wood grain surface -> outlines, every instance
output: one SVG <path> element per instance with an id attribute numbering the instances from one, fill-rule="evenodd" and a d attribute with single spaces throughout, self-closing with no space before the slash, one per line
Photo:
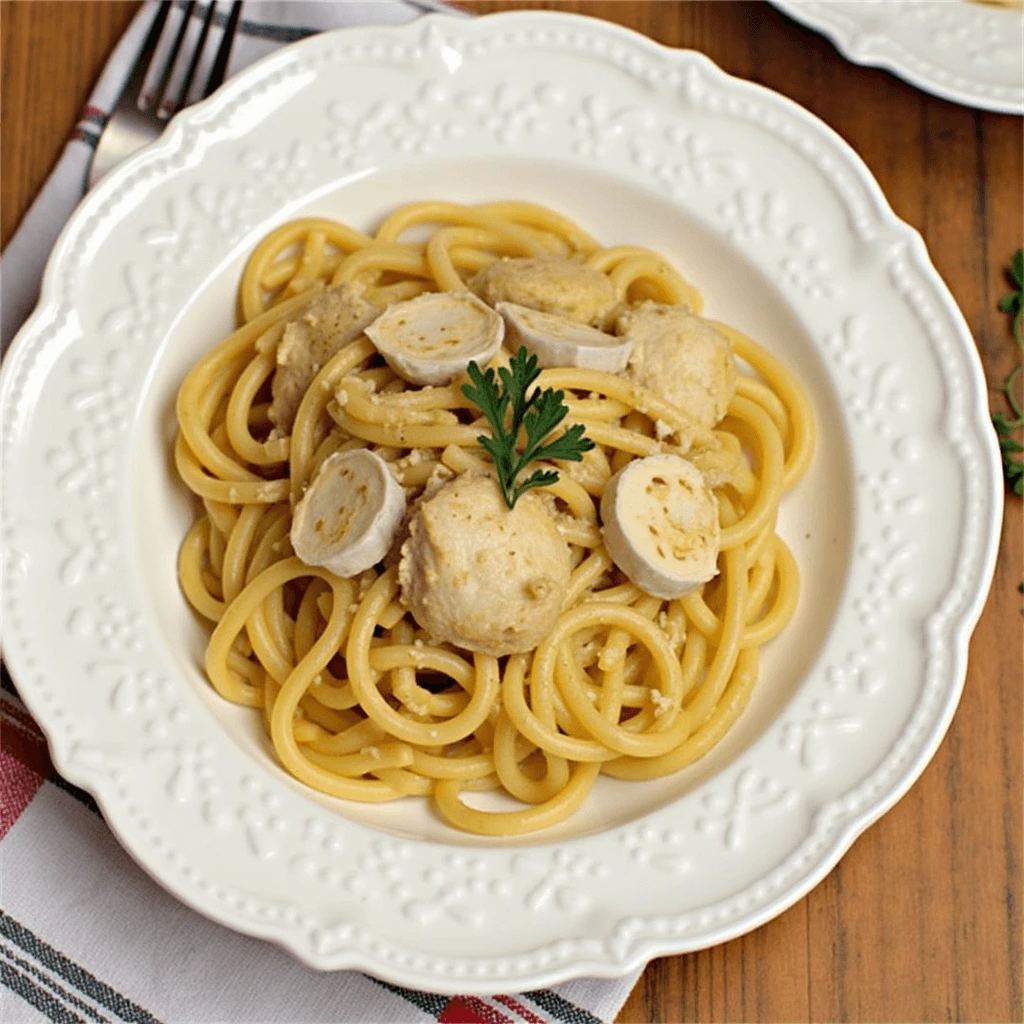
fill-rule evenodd
<path id="1" fill-rule="evenodd" d="M 652 961 L 620 1015 L 621 1022 L 718 1021 L 1021 1021 L 1022 923 L 1021 909 L 1022 769 L 1022 516 L 1020 500 L 1009 496 L 995 583 L 972 642 L 966 689 L 948 735 L 919 781 L 896 807 L 863 835 L 835 869 L 810 895 L 758 931 L 710 950 Z M 924 94 L 886 73 L 849 64 L 824 40 L 760 2 L 580 2 L 469 2 L 463 5 L 478 13 L 522 7 L 552 7 L 617 21 L 668 45 L 698 48 L 729 72 L 774 88 L 808 108 L 840 133 L 866 161 L 898 215 L 919 230 L 974 333 L 991 385 L 997 385 L 1020 357 L 997 301 L 1008 290 L 1003 269 L 1022 240 L 1022 123 L 1020 118 L 973 111 Z M 1 239 L 5 245 L 61 149 L 105 57 L 135 9 L 134 2 L 18 2 L 2 4 Z M 1003 401 L 993 388 L 993 408 Z"/>

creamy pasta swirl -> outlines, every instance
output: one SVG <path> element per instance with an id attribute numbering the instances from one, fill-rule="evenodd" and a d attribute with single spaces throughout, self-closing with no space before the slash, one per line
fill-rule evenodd
<path id="1" fill-rule="evenodd" d="M 755 342 L 722 322 L 708 321 L 743 365 L 723 419 L 710 427 L 648 386 L 637 369 L 618 373 L 575 367 L 544 368 L 538 386 L 565 391 L 569 424 L 581 423 L 597 448 L 583 463 L 560 465 L 559 481 L 533 496 L 552 518 L 571 555 L 567 589 L 546 634 L 533 649 L 499 656 L 441 641 L 422 627 L 403 602 L 398 549 L 350 579 L 296 558 L 290 542 L 294 509 L 326 460 L 336 453 L 368 448 L 385 460 L 413 510 L 453 480 L 491 471 L 477 440 L 487 425 L 456 379 L 445 385 L 414 387 L 384 362 L 362 328 L 388 307 L 430 292 L 464 292 L 501 260 L 560 260 L 604 274 L 615 307 L 596 328 L 609 331 L 614 317 L 642 308 L 682 307 L 697 316 L 702 298 L 662 257 L 638 246 L 603 247 L 575 224 L 553 211 L 523 201 L 468 206 L 439 202 L 408 205 L 389 216 L 372 236 L 323 218 L 296 220 L 273 231 L 256 247 L 244 271 L 239 294 L 240 327 L 194 366 L 177 395 L 176 468 L 202 507 L 179 552 L 180 585 L 194 610 L 212 625 L 205 670 L 220 695 L 261 715 L 281 764 L 298 779 L 323 793 L 358 802 L 426 796 L 455 828 L 488 835 L 513 835 L 548 828 L 578 809 L 600 773 L 634 781 L 675 772 L 704 755 L 736 721 L 758 677 L 759 649 L 783 629 L 796 607 L 800 582 L 793 556 L 775 531 L 780 501 L 809 465 L 815 428 L 808 401 L 786 366 Z M 638 459 L 669 453 L 698 467 L 718 500 L 718 575 L 682 596 L 667 599 L 647 593 L 616 568 L 603 538 L 600 500 L 610 477 Z M 287 390 L 280 354 L 309 328 L 311 305 L 326 294 L 348 296 L 343 327 L 353 336 L 321 364 L 311 361 L 293 396 Z M 471 807 L 467 793 L 501 789 L 509 806 Z M 426 241 L 404 241 L 410 229 L 431 228 Z M 508 366 L 509 352 L 501 349 L 491 364 Z"/>

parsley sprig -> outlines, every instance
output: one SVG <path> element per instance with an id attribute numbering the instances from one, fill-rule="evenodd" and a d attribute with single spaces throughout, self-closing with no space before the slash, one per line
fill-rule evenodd
<path id="1" fill-rule="evenodd" d="M 1024 425 L 1024 412 L 1013 391 L 1016 379 L 1023 369 L 1019 365 L 1006 378 L 1001 389 L 1015 417 L 1012 421 L 1001 411 L 993 414 L 992 419 L 999 438 L 1004 474 L 1008 486 L 1017 496 L 1024 496 L 1024 461 L 1017 456 L 1024 451 L 1024 445 L 1013 437 L 1013 432 Z"/>
<path id="2" fill-rule="evenodd" d="M 584 424 L 575 424 L 547 444 L 543 442 L 568 414 L 563 391 L 530 389 L 540 375 L 537 357 L 521 346 L 510 362 L 510 368 L 499 367 L 496 378 L 494 369 L 482 371 L 476 362 L 470 362 L 466 370 L 473 384 L 462 385 L 462 393 L 481 409 L 491 428 L 492 436 L 481 435 L 476 440 L 492 458 L 504 500 L 510 510 L 526 490 L 555 483 L 560 476 L 556 471 L 539 469 L 519 483 L 519 474 L 531 463 L 542 460 L 580 461 L 584 453 L 594 448 L 594 441 L 584 436 Z M 516 451 L 520 431 L 525 431 L 525 444 L 521 455 Z"/>
<path id="3" fill-rule="evenodd" d="M 1016 380 L 1024 367 L 1018 365 L 1004 380 L 1001 390 L 1014 416 L 1012 420 L 1002 411 L 993 414 L 992 420 L 998 436 L 1006 482 L 1014 494 L 1024 497 L 1024 460 L 1016 456 L 1024 451 L 1024 445 L 1012 435 L 1024 425 L 1024 411 L 1015 393 Z M 1018 344 L 1024 351 L 1024 338 L 1021 333 L 1024 320 L 1024 249 L 1018 249 L 1013 257 L 1008 274 L 1011 283 L 1016 285 L 1016 290 L 1001 299 L 998 307 L 1001 311 L 1014 314 L 1013 333 Z"/>
<path id="4" fill-rule="evenodd" d="M 998 307 L 1001 311 L 1014 314 L 1013 327 L 1013 332 L 1018 344 L 1024 348 L 1024 337 L 1022 337 L 1022 325 L 1024 325 L 1024 249 L 1018 249 L 1012 259 L 1011 266 L 1007 273 L 1011 283 L 1016 285 L 1016 290 L 1005 296 L 1000 300 Z"/>

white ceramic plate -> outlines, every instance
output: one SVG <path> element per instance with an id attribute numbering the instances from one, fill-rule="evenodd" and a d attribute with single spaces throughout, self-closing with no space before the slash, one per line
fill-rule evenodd
<path id="1" fill-rule="evenodd" d="M 653 956 L 705 947 L 749 930 L 802 897 L 920 774 L 947 728 L 963 683 L 968 638 L 991 580 L 1003 491 L 979 361 L 965 323 L 915 232 L 896 219 L 862 162 L 832 131 L 787 99 L 725 75 L 700 54 L 670 50 L 609 24 L 560 14 L 516 13 L 468 21 L 433 16 L 403 28 L 354 30 L 310 38 L 267 59 L 174 120 L 162 140 L 115 172 L 87 197 L 57 244 L 37 310 L 14 345 L 2 375 L 4 648 L 21 693 L 47 734 L 58 769 L 95 795 L 109 824 L 142 866 L 186 903 L 233 928 L 279 942 L 316 968 L 359 967 L 397 983 L 441 991 L 524 990 L 576 975 L 618 976 Z M 558 207 L 608 243 L 641 243 L 666 253 L 705 294 L 710 312 L 755 335 L 790 364 L 814 399 L 821 443 L 808 476 L 785 501 L 781 525 L 805 577 L 798 617 L 765 655 L 762 678 L 746 713 L 714 753 L 678 776 L 642 785 L 603 779 L 573 820 L 531 841 L 484 841 L 449 830 L 421 801 L 369 807 L 342 803 L 307 792 L 277 767 L 252 713 L 220 701 L 199 670 L 206 638 L 178 592 L 174 559 L 193 512 L 171 466 L 174 394 L 189 365 L 231 329 L 239 269 L 258 238 L 281 221 L 314 211 L 370 228 L 398 204 L 431 196 L 470 202 L 517 196 Z"/>
<path id="2" fill-rule="evenodd" d="M 1024 9 L 978 3 L 973 0 L 770 0 L 774 5 L 798 21 L 828 36 L 846 58 L 858 64 L 884 68 L 924 91 L 967 106 L 1006 113 L 1024 114 Z"/>

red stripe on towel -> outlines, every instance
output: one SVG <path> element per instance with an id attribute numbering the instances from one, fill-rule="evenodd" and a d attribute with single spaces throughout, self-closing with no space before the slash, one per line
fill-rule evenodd
<path id="1" fill-rule="evenodd" d="M 510 996 L 503 994 L 498 994 L 493 997 L 495 1001 L 499 1002 L 508 1007 L 519 1016 L 532 1024 L 545 1024 L 544 1020 L 533 1012 Z"/>
<path id="2" fill-rule="evenodd" d="M 488 1024 L 513 1024 L 512 1019 L 484 1001 L 474 996 L 460 996 L 472 1011 L 479 1015 L 479 1019 Z"/>
<path id="3" fill-rule="evenodd" d="M 38 774 L 5 750 L 0 749 L 0 839 L 3 838 L 30 802 L 43 783 L 43 777 Z"/>
<path id="4" fill-rule="evenodd" d="M 43 733 L 33 718 L 18 704 L 6 694 L 1 694 L 0 699 L 0 711 L 13 719 L 29 733 L 36 736 L 40 741 L 44 739 Z"/>
<path id="5" fill-rule="evenodd" d="M 453 997 L 448 1003 L 443 1012 L 438 1018 L 438 1024 L 488 1024 L 486 1018 L 480 1016 L 472 1010 L 464 998 L 460 997 Z"/>
<path id="6" fill-rule="evenodd" d="M 0 717 L 0 748 L 4 753 L 41 778 L 48 778 L 54 771 L 45 741 L 41 733 L 34 729 L 30 729 L 9 717 L 7 713 L 12 710 L 9 705 L 4 705 L 5 714 Z M 0 794 L 3 794 L 3 788 L 0 784 Z"/>

